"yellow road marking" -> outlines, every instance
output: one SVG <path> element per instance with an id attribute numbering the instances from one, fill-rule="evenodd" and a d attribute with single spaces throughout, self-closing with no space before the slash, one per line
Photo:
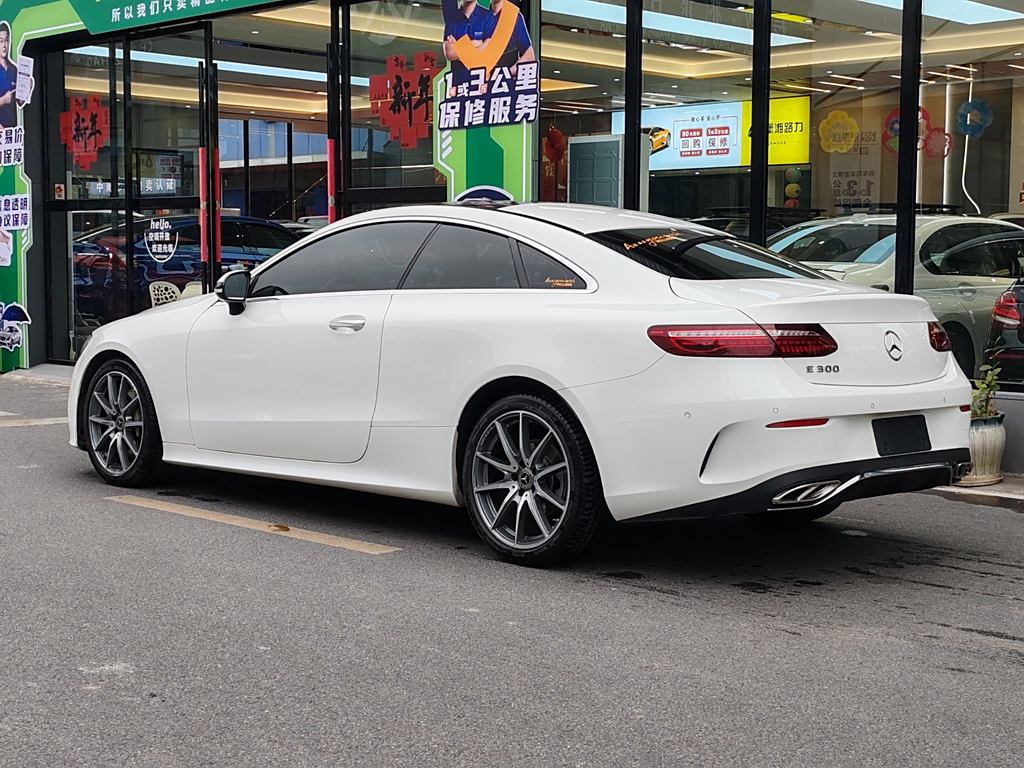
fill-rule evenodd
<path id="1" fill-rule="evenodd" d="M 18 427 L 35 426 L 52 425 L 67 424 L 67 417 L 54 417 L 50 418 L 18 419 L 10 420 L 8 419 L 0 420 L 0 428 L 7 427 Z"/>
<path id="2" fill-rule="evenodd" d="M 143 497 L 126 495 L 122 496 L 108 497 L 107 500 L 136 506 L 234 526 L 296 539 L 374 555 L 385 554 L 400 551 L 399 548 L 282 525 L 269 523 L 244 517 Z"/>

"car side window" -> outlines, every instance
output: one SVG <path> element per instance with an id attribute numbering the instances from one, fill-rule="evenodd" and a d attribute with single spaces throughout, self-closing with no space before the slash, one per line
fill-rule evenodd
<path id="1" fill-rule="evenodd" d="M 200 246 L 200 229 L 198 224 L 190 224 L 181 227 L 171 233 L 172 241 L 176 240 L 178 246 Z"/>
<path id="2" fill-rule="evenodd" d="M 229 250 L 236 253 L 241 252 L 245 252 L 249 250 L 249 242 L 245 232 L 239 222 L 233 221 L 222 221 L 221 226 L 221 246 L 222 250 Z"/>
<path id="3" fill-rule="evenodd" d="M 272 255 L 295 242 L 298 238 L 286 230 L 261 224 L 250 223 L 246 225 L 253 247 L 263 255 Z"/>
<path id="4" fill-rule="evenodd" d="M 424 222 L 386 222 L 353 228 L 318 239 L 271 266 L 256 277 L 250 295 L 254 297 L 374 290 L 390 290 L 395 288 L 415 254 L 435 225 Z"/>
<path id="5" fill-rule="evenodd" d="M 587 287 L 585 281 L 564 265 L 529 245 L 518 243 L 519 249 L 525 272 L 527 288 L 583 289 Z"/>
<path id="6" fill-rule="evenodd" d="M 957 224 L 942 228 L 927 238 L 920 249 L 920 258 L 925 267 L 931 272 L 938 274 L 955 274 L 954 270 L 946 262 L 945 254 L 957 245 L 964 243 L 983 233 L 977 233 L 977 226 L 972 224 Z"/>
<path id="7" fill-rule="evenodd" d="M 983 242 L 950 252 L 941 262 L 944 273 L 966 276 L 1013 278 L 1020 276 L 1020 264 L 1016 254 L 1010 250 L 1009 243 L 993 242 Z"/>
<path id="8" fill-rule="evenodd" d="M 520 287 L 510 242 L 505 236 L 468 227 L 444 224 L 438 227 L 417 258 L 402 285 L 403 289 L 504 289 Z"/>

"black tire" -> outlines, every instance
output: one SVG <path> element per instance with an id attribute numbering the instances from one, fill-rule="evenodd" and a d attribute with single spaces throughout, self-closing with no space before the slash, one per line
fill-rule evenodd
<path id="1" fill-rule="evenodd" d="M 955 325 L 944 327 L 950 340 L 953 355 L 955 360 L 968 379 L 975 379 L 975 356 L 974 345 L 967 332 L 960 327 Z"/>
<path id="2" fill-rule="evenodd" d="M 112 485 L 124 487 L 142 487 L 153 482 L 162 468 L 162 440 L 151 395 L 144 378 L 135 366 L 123 359 L 113 359 L 101 365 L 94 373 L 83 391 L 82 420 L 86 449 L 95 470 L 104 481 Z M 113 466 L 120 463 L 119 451 L 111 447 L 112 440 L 97 442 L 95 429 L 104 434 L 109 428 L 107 424 L 93 425 L 91 410 L 98 408 L 98 417 L 111 417 L 108 421 L 117 420 L 102 403 L 112 404 L 108 396 L 93 406 L 95 392 L 111 374 L 117 377 L 124 376 L 139 395 L 137 406 L 130 406 L 129 395 L 124 396 L 127 415 L 123 420 L 120 429 L 127 448 L 138 447 L 134 460 L 127 464 L 127 470 Z M 137 430 L 131 425 L 141 422 L 141 440 Z"/>
<path id="3" fill-rule="evenodd" d="M 526 394 L 505 397 L 495 403 L 480 416 L 469 435 L 461 464 L 462 489 L 471 521 L 480 538 L 507 561 L 527 566 L 544 567 L 563 564 L 579 556 L 591 545 L 607 513 L 601 482 L 594 453 L 581 425 L 564 403 Z M 478 452 L 488 452 L 488 444 L 496 439 L 494 425 L 498 420 L 513 419 L 522 412 L 527 422 L 526 451 L 534 455 L 539 453 L 535 446 L 544 442 L 545 450 L 564 452 L 567 477 L 555 476 L 564 491 L 564 510 L 543 500 L 561 492 L 548 487 L 549 496 L 537 495 L 544 490 L 542 476 L 554 471 L 556 460 L 542 456 L 535 462 L 525 461 L 512 472 L 482 466 L 477 457 Z M 536 532 L 534 538 L 548 536 L 534 546 L 524 537 L 524 543 L 514 547 L 507 540 L 506 526 L 489 526 L 489 518 L 497 523 L 502 511 L 490 518 L 490 513 L 497 505 L 504 509 L 505 495 L 514 493 L 512 488 L 492 491 L 499 498 L 488 503 L 486 494 L 478 494 L 473 487 L 481 482 L 480 471 L 491 471 L 504 477 L 498 481 L 512 484 L 522 494 L 536 488 L 533 498 L 549 526 L 552 520 L 548 513 L 552 512 L 558 518 L 547 535 L 542 531 L 530 505 L 520 505 L 524 514 L 531 513 L 523 521 L 524 533 L 532 527 Z M 550 429 L 557 442 L 548 437 L 531 441 L 531 428 L 535 438 L 545 427 Z M 523 486 L 522 474 L 530 475 L 531 468 L 539 473 L 530 486 Z M 516 516 L 514 535 L 518 543 L 520 528 Z M 551 461 L 548 466 L 541 466 L 542 461 Z"/>

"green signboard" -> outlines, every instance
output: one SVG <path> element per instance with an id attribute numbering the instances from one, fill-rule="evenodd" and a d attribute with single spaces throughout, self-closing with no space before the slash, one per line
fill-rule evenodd
<path id="1" fill-rule="evenodd" d="M 475 198 L 524 201 L 532 199 L 535 125 L 539 112 L 539 64 L 523 17 L 512 0 L 464 0 L 460 6 L 456 0 L 441 0 L 445 23 L 443 48 L 448 64 L 434 79 L 434 166 L 447 178 L 448 200 Z"/>
<path id="2" fill-rule="evenodd" d="M 246 8 L 261 4 L 259 0 L 139 0 L 132 2 L 125 0 L 70 0 L 71 4 L 89 31 L 93 33 L 104 33 L 153 24 L 165 25 L 204 15 Z"/>

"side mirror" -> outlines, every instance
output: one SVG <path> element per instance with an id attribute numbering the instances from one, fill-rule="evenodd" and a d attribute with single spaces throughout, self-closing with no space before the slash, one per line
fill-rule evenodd
<path id="1" fill-rule="evenodd" d="M 244 309 L 250 286 L 250 273 L 246 270 L 232 270 L 220 277 L 215 287 L 215 295 L 221 300 L 228 304 L 230 315 L 240 314 Z"/>

